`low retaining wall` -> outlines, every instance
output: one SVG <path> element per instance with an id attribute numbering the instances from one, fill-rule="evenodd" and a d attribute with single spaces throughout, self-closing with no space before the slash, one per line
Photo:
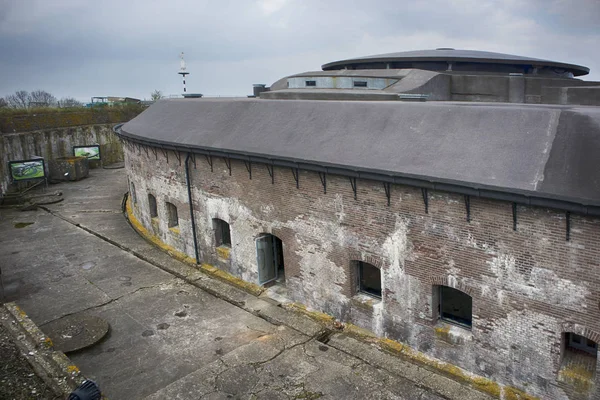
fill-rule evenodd
<path id="1" fill-rule="evenodd" d="M 28 132 L 0 134 L 0 197 L 11 190 L 11 181 L 8 169 L 8 161 L 28 159 L 34 156 L 40 156 L 44 158 L 47 166 L 49 160 L 63 157 L 72 156 L 72 146 L 78 146 L 96 144 L 100 145 L 101 153 L 104 165 L 123 161 L 123 151 L 121 143 L 112 130 L 113 124 L 98 124 L 84 126 L 56 128 Z"/>

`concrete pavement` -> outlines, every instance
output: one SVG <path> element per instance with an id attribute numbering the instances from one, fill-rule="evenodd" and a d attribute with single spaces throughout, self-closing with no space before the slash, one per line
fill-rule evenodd
<path id="1" fill-rule="evenodd" d="M 340 333 L 326 331 L 321 325 L 306 316 L 281 308 L 273 301 L 252 295 L 206 275 L 195 268 L 177 261 L 144 240 L 129 226 L 121 212 L 121 199 L 127 188 L 124 170 L 92 170 L 88 179 L 56 185 L 50 188 L 64 192 L 64 201 L 36 211 L 0 210 L 0 257 L 7 301 L 15 301 L 43 331 L 46 323 L 70 315 L 83 313 L 100 317 L 110 322 L 110 332 L 99 344 L 68 355 L 84 374 L 98 382 L 106 396 L 112 399 L 166 398 L 187 399 L 200 398 L 329 399 L 490 399 L 484 393 L 384 352 L 376 347 Z"/>

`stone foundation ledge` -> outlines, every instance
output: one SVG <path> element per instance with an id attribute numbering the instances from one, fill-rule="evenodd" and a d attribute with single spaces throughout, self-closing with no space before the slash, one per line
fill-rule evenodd
<path id="1" fill-rule="evenodd" d="M 255 284 L 245 281 L 207 263 L 196 264 L 194 259 L 161 241 L 159 237 L 148 231 L 137 219 L 133 213 L 129 198 L 125 198 L 124 213 L 131 226 L 146 240 L 179 261 L 220 281 L 243 291 L 251 297 L 257 297 L 255 300 L 244 299 L 234 292 L 224 289 L 213 288 L 206 287 L 209 292 L 225 300 L 276 324 L 288 326 L 310 336 L 317 335 L 342 333 L 370 347 L 374 346 L 381 351 L 406 360 L 415 365 L 446 377 L 461 384 L 469 386 L 487 397 L 505 400 L 540 400 L 539 398 L 528 394 L 520 389 L 498 383 L 490 379 L 479 376 L 451 364 L 433 358 L 412 348 L 405 344 L 386 338 L 377 337 L 373 332 L 349 323 L 344 323 L 327 314 L 309 309 L 303 304 L 291 303 L 277 307 L 273 306 L 262 308 L 256 304 L 265 295 L 258 297 L 266 289 Z M 295 314 L 313 322 L 316 327 L 288 316 L 287 313 Z M 201 288 L 205 287 L 198 285 L 198 280 L 194 281 L 173 270 L 176 275 L 192 284 Z M 419 379 L 406 376 L 408 380 L 418 381 Z M 437 388 L 432 384 L 437 393 L 444 388 Z M 450 399 L 462 397 L 447 396 Z M 359 350 L 358 359 L 363 351 Z M 374 358 L 371 363 L 378 363 Z M 419 383 L 428 386 L 424 381 Z"/>
<path id="2" fill-rule="evenodd" d="M 65 354 L 54 349 L 51 339 L 44 334 L 29 318 L 25 312 L 14 303 L 10 302 L 0 307 L 0 321 L 7 330 L 36 373 L 46 384 L 53 388 L 56 393 L 60 393 L 65 398 L 86 379 L 77 366 L 73 364 Z"/>

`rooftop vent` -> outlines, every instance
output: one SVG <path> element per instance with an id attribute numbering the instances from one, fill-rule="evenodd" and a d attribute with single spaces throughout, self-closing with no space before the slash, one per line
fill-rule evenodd
<path id="1" fill-rule="evenodd" d="M 456 50 L 453 48 L 441 47 L 443 48 L 436 48 L 436 50 Z"/>

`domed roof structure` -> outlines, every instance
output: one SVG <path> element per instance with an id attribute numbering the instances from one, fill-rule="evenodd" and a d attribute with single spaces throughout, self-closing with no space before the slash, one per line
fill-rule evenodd
<path id="1" fill-rule="evenodd" d="M 404 68 L 414 68 L 436 70 L 480 70 L 488 72 L 496 69 L 500 72 L 508 72 L 512 68 L 514 73 L 538 73 L 542 74 L 549 73 L 561 75 L 570 74 L 577 76 L 589 74 L 589 68 L 579 65 L 493 52 L 469 50 L 457 50 L 450 48 L 439 48 L 434 50 L 422 50 L 401 52 L 367 56 L 331 62 L 323 65 L 322 70 L 355 69 Z"/>

